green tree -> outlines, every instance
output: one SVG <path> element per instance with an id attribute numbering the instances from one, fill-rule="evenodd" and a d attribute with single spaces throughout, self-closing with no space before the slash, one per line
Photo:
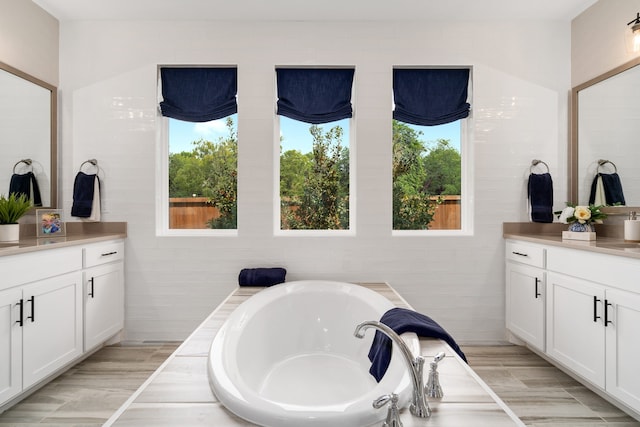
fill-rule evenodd
<path id="1" fill-rule="evenodd" d="M 295 203 L 299 203 L 303 194 L 305 185 L 305 177 L 311 172 L 313 161 L 311 154 L 304 154 L 297 150 L 288 150 L 281 154 L 280 161 L 280 195 L 282 199 L 290 200 Z"/>
<path id="2" fill-rule="evenodd" d="M 344 229 L 349 227 L 348 220 L 348 181 L 348 149 L 342 146 L 343 129 L 338 125 L 325 132 L 320 126 L 313 125 L 308 129 L 313 138 L 313 148 L 310 154 L 310 167 L 304 177 L 303 190 L 301 194 L 293 188 L 281 190 L 281 195 L 288 194 L 295 199 L 299 198 L 299 204 L 295 209 L 291 209 L 284 202 L 282 207 L 283 213 L 282 228 L 323 230 L 330 229 Z M 292 159 L 284 158 L 285 163 Z"/>
<path id="3" fill-rule="evenodd" d="M 461 157 L 459 152 L 451 146 L 449 141 L 444 139 L 438 139 L 434 148 L 430 149 L 429 154 L 423 158 L 423 168 L 425 172 L 426 179 L 425 184 L 425 192 L 435 195 L 461 195 Z"/>

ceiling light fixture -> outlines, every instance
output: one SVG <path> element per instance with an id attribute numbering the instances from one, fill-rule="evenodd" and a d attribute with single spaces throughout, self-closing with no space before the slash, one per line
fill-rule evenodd
<path id="1" fill-rule="evenodd" d="M 640 12 L 638 12 L 636 18 L 629 22 L 626 26 L 632 26 L 630 27 L 632 39 L 632 52 L 640 52 Z"/>

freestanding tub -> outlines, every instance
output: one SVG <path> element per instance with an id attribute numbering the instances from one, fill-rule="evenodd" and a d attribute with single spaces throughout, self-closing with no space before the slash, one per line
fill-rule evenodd
<path id="1" fill-rule="evenodd" d="M 379 320 L 383 313 L 394 307 L 390 301 L 373 291 L 354 284 L 324 281 L 297 281 L 270 287 L 251 297 L 231 313 L 213 340 L 208 359 L 209 382 L 216 396 L 225 407 L 240 417 L 259 425 L 276 427 L 327 426 L 361 427 L 379 423 L 386 415 L 386 408 L 374 409 L 371 404 L 379 396 L 393 392 L 399 395 L 401 406 L 405 406 L 411 395 L 411 382 L 405 362 L 398 351 L 394 352 L 388 371 L 379 384 L 368 372 L 370 365 L 367 355 L 374 335 L 374 330 L 368 331 L 364 339 L 358 339 L 353 335 L 356 325 L 366 320 Z M 419 351 L 419 342 L 415 334 L 404 334 L 403 338 L 416 355 Z"/>

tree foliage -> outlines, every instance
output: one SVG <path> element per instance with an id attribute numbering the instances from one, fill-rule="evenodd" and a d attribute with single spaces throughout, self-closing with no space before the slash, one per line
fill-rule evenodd
<path id="1" fill-rule="evenodd" d="M 220 137 L 217 142 L 200 139 L 193 142 L 194 149 L 190 152 L 173 153 L 169 155 L 169 197 L 190 197 L 194 195 L 208 198 L 210 203 L 220 211 L 220 218 L 208 220 L 207 226 L 219 229 L 237 228 L 237 136 L 235 132 L 233 120 L 228 116 L 225 123 L 229 134 L 225 137 Z"/>
<path id="2" fill-rule="evenodd" d="M 281 186 L 282 212 L 281 225 L 283 229 L 308 229 L 313 230 L 344 229 L 348 228 L 348 200 L 349 170 L 348 149 L 342 146 L 343 129 L 337 125 L 326 131 L 316 125 L 312 125 L 309 129 L 313 139 L 313 148 L 311 153 L 304 155 L 294 150 L 286 151 L 281 157 Z M 296 185 L 287 186 L 288 182 Z M 296 175 L 300 171 L 304 175 Z"/>

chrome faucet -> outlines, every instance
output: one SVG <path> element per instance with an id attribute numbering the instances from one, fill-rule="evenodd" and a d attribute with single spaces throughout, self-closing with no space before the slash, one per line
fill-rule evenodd
<path id="1" fill-rule="evenodd" d="M 389 403 L 388 413 L 386 418 L 381 427 L 403 427 L 400 417 L 398 405 L 398 398 L 397 394 L 393 393 L 389 395 L 384 395 L 378 398 L 373 402 L 372 406 L 376 409 L 382 408 L 385 404 Z"/>
<path id="2" fill-rule="evenodd" d="M 410 405 L 410 411 L 415 417 L 426 418 L 432 414 L 426 398 L 423 375 L 423 370 L 425 359 L 419 355 L 414 357 L 410 350 L 403 340 L 389 327 L 381 322 L 373 321 L 365 321 L 357 326 L 354 332 L 354 336 L 358 338 L 364 338 L 364 332 L 370 328 L 374 328 L 380 331 L 389 337 L 397 346 L 400 350 L 403 357 L 407 364 L 412 380 L 413 388 L 412 401 Z"/>

